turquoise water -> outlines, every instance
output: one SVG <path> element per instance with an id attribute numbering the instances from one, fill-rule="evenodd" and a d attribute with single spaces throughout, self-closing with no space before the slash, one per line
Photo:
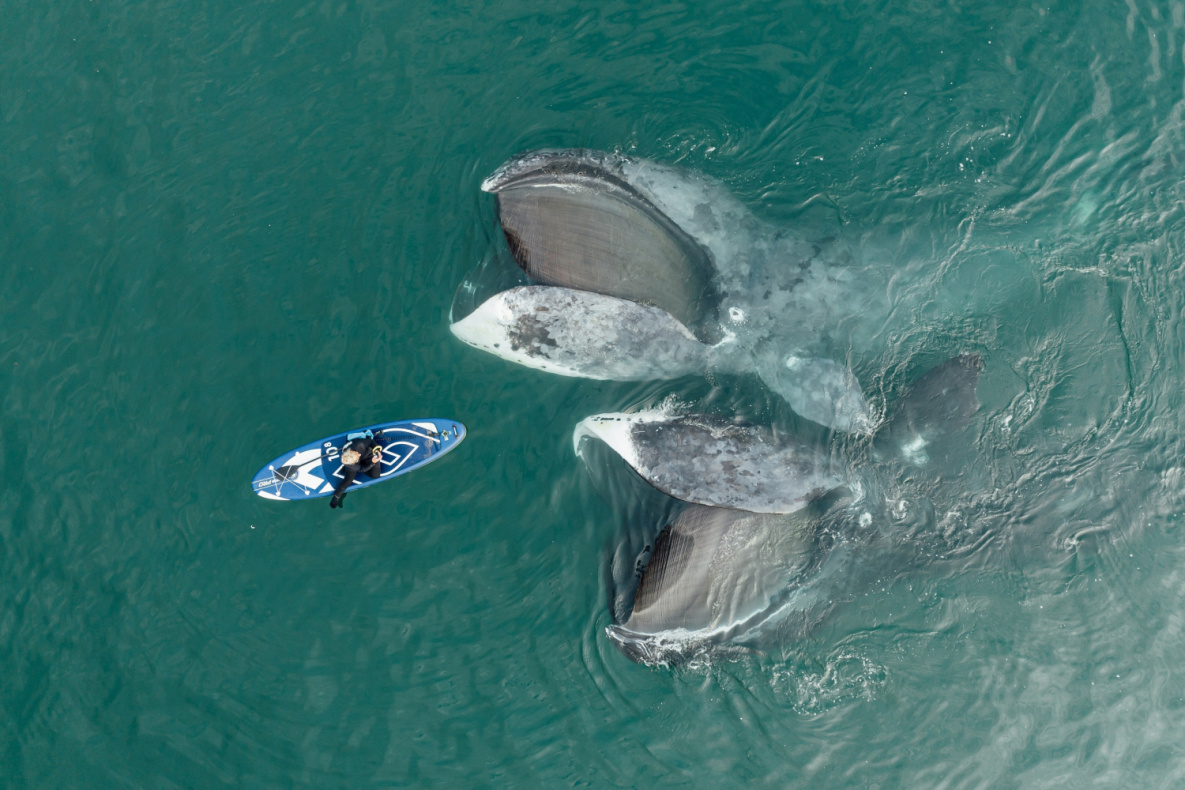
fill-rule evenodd
<path id="1" fill-rule="evenodd" d="M 96 2 L 10 3 L 0 30 L 0 258 L 3 262 L 0 561 L 0 785 L 7 787 L 735 786 L 742 782 L 780 787 L 1170 787 L 1184 781 L 1185 581 L 1180 413 L 1185 75 L 1185 6 L 1181 3 L 875 3 L 519 4 Z M 712 175 L 767 221 L 847 235 L 888 278 L 889 321 L 852 361 L 877 403 L 888 403 L 917 372 L 961 350 L 984 355 L 971 473 L 931 515 L 909 510 L 910 473 L 886 468 L 881 479 L 906 550 L 854 578 L 848 596 L 794 638 L 758 653 L 656 669 L 629 663 L 603 636 L 611 617 L 605 568 L 625 536 L 644 532 L 623 503 L 602 499 L 571 447 L 571 429 L 585 416 L 674 398 L 767 424 L 786 419 L 785 410 L 754 377 L 620 384 L 548 377 L 462 346 L 447 330 L 461 283 L 514 278 L 482 178 L 519 150 L 579 145 L 630 153 Z M 471 433 L 452 455 L 399 481 L 352 495 L 345 510 L 256 499 L 247 484 L 260 465 L 287 449 L 355 425 L 415 416 L 457 417 Z"/>

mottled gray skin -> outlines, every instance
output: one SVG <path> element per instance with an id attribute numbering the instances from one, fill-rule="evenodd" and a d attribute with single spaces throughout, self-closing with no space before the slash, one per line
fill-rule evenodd
<path id="1" fill-rule="evenodd" d="M 573 149 L 532 152 L 505 163 L 481 187 L 498 195 L 502 225 L 511 251 L 527 273 L 540 281 L 657 305 L 685 323 L 700 340 L 732 336 L 755 357 L 757 373 L 802 416 L 843 431 L 869 435 L 878 423 L 854 375 L 833 356 L 847 353 L 847 344 L 832 337 L 840 325 L 868 312 L 869 294 L 877 290 L 851 272 L 848 247 L 834 238 L 813 241 L 758 220 L 719 183 L 699 175 L 609 153 Z"/>
<path id="2" fill-rule="evenodd" d="M 506 360 L 538 370 L 566 376 L 623 381 L 669 379 L 712 371 L 737 374 L 753 369 L 755 360 L 731 333 L 714 345 L 703 344 L 680 322 L 660 308 L 590 292 L 550 286 L 521 286 L 495 295 L 449 329 L 463 342 Z M 829 359 L 790 356 L 780 364 L 770 362 L 767 372 L 772 386 L 783 394 L 799 414 L 818 423 L 856 433 L 871 434 L 877 425 L 850 369 Z"/>
<path id="3" fill-rule="evenodd" d="M 464 342 L 512 362 L 551 373 L 594 379 L 625 380 L 665 379 L 701 373 L 710 368 L 730 373 L 747 367 L 749 361 L 733 340 L 708 347 L 696 339 L 683 324 L 661 309 L 595 293 L 558 287 L 523 286 L 496 294 L 461 321 L 452 325 L 451 331 Z"/>
<path id="4" fill-rule="evenodd" d="M 696 504 L 739 509 L 759 513 L 792 513 L 844 483 L 828 456 L 816 448 L 794 441 L 778 441 L 768 429 L 738 426 L 704 415 L 672 415 L 661 412 L 643 412 L 635 414 L 605 414 L 586 418 L 577 427 L 573 439 L 578 454 L 582 438 L 590 435 L 606 442 L 652 486 L 674 498 Z"/>

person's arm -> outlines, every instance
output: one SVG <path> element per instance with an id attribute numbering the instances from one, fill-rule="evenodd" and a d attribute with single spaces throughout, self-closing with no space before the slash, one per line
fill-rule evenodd
<path id="1" fill-rule="evenodd" d="M 338 484 L 331 499 L 330 505 L 331 509 L 341 507 L 345 494 L 347 488 L 352 484 L 356 477 L 358 470 L 357 466 L 352 465 L 350 466 L 343 465 L 343 475 L 342 479 Z"/>
<path id="2" fill-rule="evenodd" d="M 367 464 L 363 471 L 373 477 L 377 477 L 376 471 L 381 474 L 382 452 L 382 445 L 374 440 L 372 446 L 369 450 L 369 455 L 364 457 Z"/>

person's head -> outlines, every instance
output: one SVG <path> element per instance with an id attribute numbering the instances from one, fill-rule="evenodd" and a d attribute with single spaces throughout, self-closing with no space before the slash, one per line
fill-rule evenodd
<path id="1" fill-rule="evenodd" d="M 360 453 L 353 449 L 346 449 L 341 456 L 341 460 L 344 465 L 351 465 L 359 463 L 361 458 Z"/>

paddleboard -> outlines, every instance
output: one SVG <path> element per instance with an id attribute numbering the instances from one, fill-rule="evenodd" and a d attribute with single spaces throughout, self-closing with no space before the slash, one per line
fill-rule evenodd
<path id="1" fill-rule="evenodd" d="M 465 426 L 458 421 L 429 418 L 377 424 L 350 431 L 308 444 L 282 455 L 263 467 L 252 479 L 252 490 L 263 498 L 285 501 L 308 499 L 331 496 L 344 475 L 339 455 L 350 440 L 349 435 L 371 431 L 382 448 L 381 477 L 372 478 L 365 474 L 359 475 L 346 491 L 350 492 L 397 477 L 438 459 L 458 445 L 466 435 Z"/>

